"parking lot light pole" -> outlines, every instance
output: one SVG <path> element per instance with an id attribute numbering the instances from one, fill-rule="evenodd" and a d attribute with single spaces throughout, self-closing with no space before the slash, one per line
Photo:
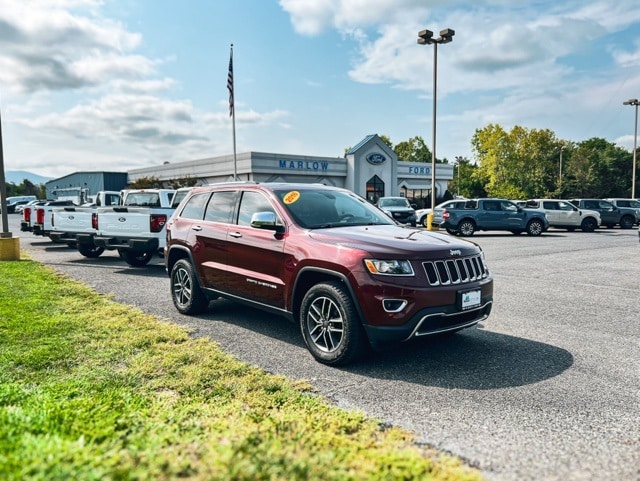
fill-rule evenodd
<path id="1" fill-rule="evenodd" d="M 435 206 L 435 175 L 436 153 L 436 136 L 437 86 L 437 45 L 451 42 L 452 38 L 455 34 L 454 30 L 448 28 L 440 31 L 440 37 L 433 39 L 433 32 L 425 29 L 418 32 L 417 44 L 422 45 L 434 45 L 433 89 L 433 108 L 432 131 L 432 148 L 431 171 L 431 212 L 427 217 L 427 230 L 438 230 L 432 227 L 432 222 Z"/>
<path id="2" fill-rule="evenodd" d="M 636 169 L 637 141 L 638 119 L 638 106 L 640 105 L 640 101 L 637 99 L 629 99 L 628 101 L 624 101 L 622 105 L 631 105 L 635 106 L 635 116 L 634 139 L 633 153 L 632 176 L 632 181 L 631 198 L 635 199 L 635 187 Z"/>

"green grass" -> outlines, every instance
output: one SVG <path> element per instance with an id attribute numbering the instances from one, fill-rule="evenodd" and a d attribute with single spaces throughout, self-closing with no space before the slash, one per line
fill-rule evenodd
<path id="1" fill-rule="evenodd" d="M 266 480 L 292 479 L 309 480 L 388 480 L 392 479 L 479 480 L 481 475 L 455 459 L 415 445 L 410 433 L 382 425 L 358 412 L 339 410 L 314 393 L 307 383 L 271 375 L 225 354 L 211 340 L 191 338 L 186 330 L 109 299 L 30 260 L 0 262 L 0 477 L 4 480 L 45 479 L 83 480 L 176 479 Z"/>

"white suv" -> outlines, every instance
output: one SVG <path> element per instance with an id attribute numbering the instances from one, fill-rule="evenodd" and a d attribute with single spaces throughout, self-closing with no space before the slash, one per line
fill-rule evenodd
<path id="1" fill-rule="evenodd" d="M 569 231 L 580 229 L 585 232 L 592 232 L 600 226 L 601 222 L 600 214 L 596 211 L 580 209 L 567 200 L 551 199 L 531 199 L 526 202 L 525 208 L 531 208 L 542 209 L 545 213 L 550 227 L 567 229 Z"/>

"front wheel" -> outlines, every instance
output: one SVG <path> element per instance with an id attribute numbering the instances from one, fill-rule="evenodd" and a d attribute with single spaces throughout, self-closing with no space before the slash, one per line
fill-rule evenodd
<path id="1" fill-rule="evenodd" d="M 147 265 L 150 261 L 153 256 L 154 252 L 152 251 L 134 251 L 121 249 L 119 252 L 121 256 L 125 261 L 128 264 L 133 267 L 141 267 Z"/>
<path id="2" fill-rule="evenodd" d="M 527 226 L 527 234 L 531 236 L 537 236 L 541 235 L 544 230 L 544 227 L 543 222 L 537 219 L 532 219 Z"/>
<path id="3" fill-rule="evenodd" d="M 631 229 L 635 223 L 635 219 L 630 215 L 626 215 L 621 218 L 620 223 L 620 227 L 623 229 Z"/>
<path id="4" fill-rule="evenodd" d="M 589 217 L 584 219 L 583 220 L 581 224 L 581 230 L 584 232 L 594 232 L 597 227 L 597 223 L 594 218 Z"/>
<path id="5" fill-rule="evenodd" d="M 208 300 L 201 288 L 194 269 L 191 263 L 185 259 L 181 259 L 176 262 L 171 271 L 170 278 L 172 300 L 177 310 L 183 314 L 199 314 L 206 310 L 208 306 Z"/>
<path id="6" fill-rule="evenodd" d="M 312 287 L 304 296 L 300 310 L 300 324 L 303 337 L 308 349 L 316 360 L 327 365 L 345 365 L 363 356 L 366 351 L 368 344 L 358 315 L 351 298 L 341 283 L 336 281 L 320 283 Z"/>

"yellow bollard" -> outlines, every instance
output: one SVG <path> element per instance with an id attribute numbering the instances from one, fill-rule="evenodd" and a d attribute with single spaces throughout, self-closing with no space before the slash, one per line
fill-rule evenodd
<path id="1" fill-rule="evenodd" d="M 434 225 L 432 222 L 434 215 L 435 214 L 431 213 L 427 215 L 427 230 L 434 231 L 440 230 L 439 229 L 438 225 Z"/>
<path id="2" fill-rule="evenodd" d="M 11 261 L 20 260 L 20 246 L 18 237 L 13 237 L 0 234 L 0 261 Z"/>

